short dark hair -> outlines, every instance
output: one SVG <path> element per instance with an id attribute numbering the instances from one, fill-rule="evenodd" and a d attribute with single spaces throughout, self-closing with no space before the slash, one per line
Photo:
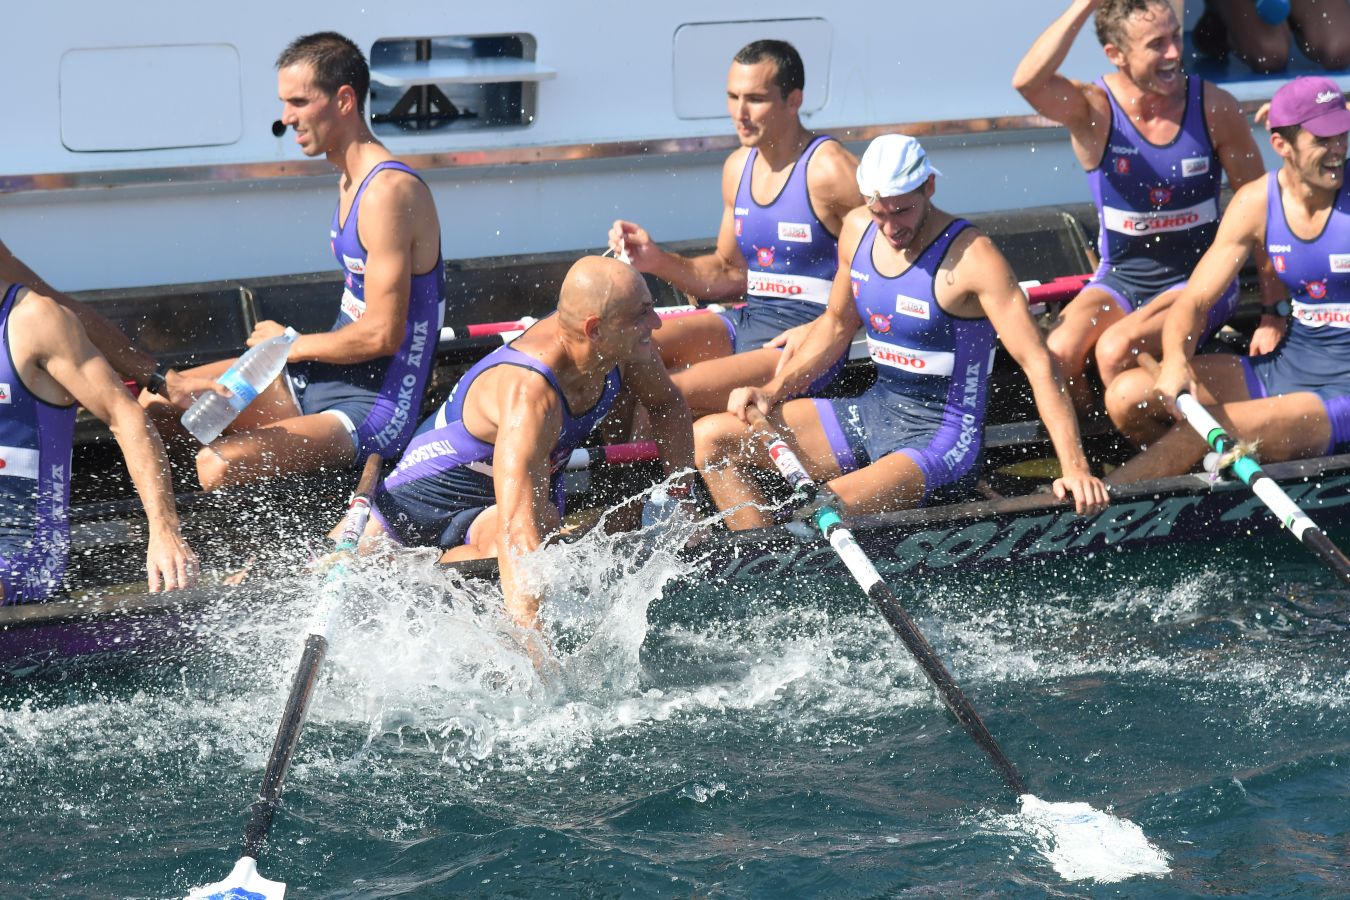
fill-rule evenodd
<path id="1" fill-rule="evenodd" d="M 754 65 L 767 60 L 774 62 L 777 70 L 774 81 L 785 98 L 791 91 L 803 89 L 805 80 L 803 63 L 799 53 L 789 42 L 779 40 L 766 39 L 754 41 L 740 49 L 734 58 L 734 62 L 743 65 Z"/>
<path id="2" fill-rule="evenodd" d="M 360 48 L 348 38 L 335 32 L 319 32 L 299 37 L 290 43 L 277 59 L 276 66 L 278 70 L 300 63 L 308 63 L 313 67 L 315 85 L 331 97 L 343 86 L 350 86 L 355 93 L 358 110 L 363 112 L 370 85 L 369 66 Z"/>
<path id="3" fill-rule="evenodd" d="M 1126 38 L 1125 23 L 1134 13 L 1146 11 L 1155 6 L 1171 7 L 1167 0 L 1105 0 L 1095 15 L 1095 28 L 1098 39 L 1103 47 L 1110 44 L 1123 48 Z"/>
<path id="4" fill-rule="evenodd" d="M 1271 131 L 1281 137 L 1292 146 L 1296 141 L 1298 135 L 1303 129 L 1300 123 L 1272 128 Z"/>

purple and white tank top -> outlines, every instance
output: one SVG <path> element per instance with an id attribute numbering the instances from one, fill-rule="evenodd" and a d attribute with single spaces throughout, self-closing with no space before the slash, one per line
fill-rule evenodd
<path id="1" fill-rule="evenodd" d="M 1191 76 L 1187 80 L 1185 113 L 1177 135 L 1166 145 L 1152 144 L 1139 132 L 1102 78 L 1095 82 L 1106 92 L 1111 108 L 1111 123 L 1102 160 L 1088 175 L 1100 222 L 1099 247 L 1102 264 L 1115 267 L 1171 270 L 1179 280 L 1188 278 L 1196 263 L 1211 244 L 1218 229 L 1221 167 L 1205 121 L 1202 78 Z"/>

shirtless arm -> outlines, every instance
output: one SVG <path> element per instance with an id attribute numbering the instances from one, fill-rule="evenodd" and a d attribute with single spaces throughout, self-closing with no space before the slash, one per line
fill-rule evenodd
<path id="1" fill-rule="evenodd" d="M 1082 28 L 1101 4 L 1102 0 L 1074 0 L 1065 12 L 1040 35 L 1019 64 L 1013 76 L 1012 85 L 1039 114 L 1065 125 L 1069 129 L 1075 151 L 1085 168 L 1095 165 L 1100 156 L 1108 132 L 1110 117 L 1106 99 L 1095 85 L 1074 81 L 1062 75 L 1058 71 Z"/>
<path id="2" fill-rule="evenodd" d="M 541 377 L 500 377 L 497 389 L 498 428 L 493 458 L 494 488 L 498 511 L 498 556 L 506 610 L 521 627 L 536 627 L 540 598 L 523 579 L 518 569 L 522 557 L 538 548 L 560 524 L 550 494 L 551 473 L 549 455 L 561 432 L 562 420 L 558 397 Z"/>
<path id="3" fill-rule="evenodd" d="M 687 404 L 657 355 L 652 353 L 632 359 L 623 369 L 623 378 L 626 389 L 632 391 L 636 400 L 648 411 L 652 435 L 660 449 L 664 472 L 668 475 L 677 471 L 694 469 L 694 450 L 691 415 Z"/>
<path id="4" fill-rule="evenodd" d="M 975 235 L 963 253 L 955 246 L 949 258 L 958 260 L 950 271 L 940 271 L 938 277 L 939 298 L 949 290 L 954 295 L 973 294 L 996 331 L 1003 345 L 1025 373 L 1032 390 L 1037 410 L 1049 435 L 1063 474 L 1053 485 L 1054 494 L 1061 499 L 1071 493 L 1078 514 L 1093 514 L 1104 508 L 1108 502 L 1105 485 L 1091 474 L 1081 443 L 1075 411 L 1039 328 L 1031 315 L 1025 298 L 1007 261 L 985 235 Z"/>
<path id="5" fill-rule="evenodd" d="M 736 241 L 734 207 L 735 195 L 747 151 L 737 151 L 730 156 L 724 165 L 722 180 L 723 213 L 714 253 L 690 258 L 668 252 L 654 242 L 646 230 L 631 221 L 617 220 L 609 231 L 609 246 L 616 251 L 625 249 L 635 269 L 655 275 L 681 291 L 701 300 L 738 299 L 746 292 L 747 265 Z"/>
<path id="6" fill-rule="evenodd" d="M 1234 197 L 1221 220 L 1214 242 L 1198 263 L 1185 289 L 1167 313 L 1162 336 L 1163 361 L 1154 386 L 1170 406 L 1179 392 L 1196 390 L 1195 376 L 1190 363 L 1209 311 L 1237 275 L 1250 254 L 1265 241 L 1266 183 L 1263 178 L 1246 184 Z M 1267 177 L 1278 177 L 1273 171 Z"/>
<path id="7" fill-rule="evenodd" d="M 197 579 L 198 560 L 181 536 L 168 463 L 159 437 L 145 413 L 120 382 L 110 366 L 90 342 L 76 316 L 47 297 L 31 295 L 21 310 L 40 367 L 81 405 L 109 426 L 124 456 L 127 468 L 145 509 L 149 525 L 149 545 L 147 555 L 148 586 L 151 592 L 191 586 Z"/>
<path id="8" fill-rule="evenodd" d="M 54 288 L 14 255 L 7 246 L 0 242 L 0 282 L 16 283 L 49 298 L 72 312 L 79 320 L 89 340 L 118 374 L 142 387 L 147 386 L 158 362 L 151 356 L 137 349 L 119 328 L 88 305 L 75 300 Z M 210 379 L 190 377 L 171 369 L 166 372 L 167 399 L 179 408 L 187 408 L 201 391 L 212 390 L 222 393 L 228 392 Z"/>
<path id="9" fill-rule="evenodd" d="M 385 171 L 372 180 L 361 200 L 359 236 L 367 254 L 364 288 L 365 311 L 358 320 L 334 331 L 301 335 L 291 346 L 289 362 L 316 361 L 339 364 L 356 364 L 396 353 L 405 336 L 414 268 L 414 254 L 419 222 L 435 221 L 435 211 L 425 185 L 406 173 Z M 260 322 L 248 342 L 250 347 L 285 330 L 279 322 Z"/>

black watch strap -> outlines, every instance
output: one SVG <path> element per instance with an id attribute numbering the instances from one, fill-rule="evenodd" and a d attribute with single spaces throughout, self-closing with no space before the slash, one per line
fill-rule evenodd
<path id="1" fill-rule="evenodd" d="M 169 368 L 162 363 L 158 363 L 146 382 L 146 390 L 168 400 L 167 383 L 166 378 Z"/>

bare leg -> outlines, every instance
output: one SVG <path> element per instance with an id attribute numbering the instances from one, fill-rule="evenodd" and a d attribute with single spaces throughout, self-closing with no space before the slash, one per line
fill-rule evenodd
<path id="1" fill-rule="evenodd" d="M 1226 31 L 1228 46 L 1239 59 L 1256 73 L 1265 74 L 1281 71 L 1288 65 L 1291 47 L 1291 36 L 1284 24 L 1270 25 L 1258 17 L 1253 0 L 1208 0 L 1209 7 L 1223 23 Z"/>
<path id="2" fill-rule="evenodd" d="M 726 525 L 734 531 L 770 525 L 769 516 L 760 507 L 767 502 L 757 483 L 759 473 L 772 471 L 774 467 L 758 437 L 743 423 L 729 412 L 699 419 L 695 424 L 695 447 L 696 463 L 719 510 L 741 506 L 725 518 Z M 817 481 L 828 481 L 842 475 L 812 401 L 796 399 L 783 405 L 772 417 L 774 426 L 790 443 L 813 479 Z"/>
<path id="3" fill-rule="evenodd" d="M 1313 393 L 1297 393 L 1282 396 L 1235 402 L 1209 407 L 1215 417 L 1235 439 L 1260 440 L 1260 458 L 1268 463 L 1322 455 L 1330 446 L 1331 426 L 1321 400 Z M 1108 477 L 1108 483 L 1118 484 L 1182 474 L 1193 469 L 1206 453 L 1206 442 L 1187 424 L 1183 422 L 1175 425 L 1163 436 Z"/>
<path id="4" fill-rule="evenodd" d="M 660 328 L 653 332 L 653 342 L 668 370 L 675 372 L 704 361 L 730 355 L 733 349 L 727 325 L 721 317 L 712 313 L 700 313 L 681 316 L 663 320 Z"/>
<path id="5" fill-rule="evenodd" d="M 285 419 L 251 430 L 229 434 L 202 448 L 197 455 L 197 471 L 204 490 L 215 490 L 225 486 L 246 484 L 286 474 L 308 473 L 326 468 L 347 468 L 354 459 L 355 449 L 346 427 L 337 416 L 322 413 Z"/>
<path id="6" fill-rule="evenodd" d="M 1047 347 L 1058 363 L 1076 410 L 1082 416 L 1092 409 L 1092 392 L 1085 376 L 1087 360 L 1097 340 L 1112 324 L 1124 318 L 1125 313 L 1109 293 L 1097 288 L 1090 288 L 1079 293 L 1062 311 L 1057 324 L 1047 337 Z"/>
<path id="7" fill-rule="evenodd" d="M 1167 312 L 1180 296 L 1180 291 L 1170 291 L 1158 296 L 1143 307 L 1132 312 L 1106 328 L 1097 341 L 1095 351 L 1099 374 L 1105 387 L 1109 388 L 1114 379 L 1125 371 L 1138 365 L 1138 354 L 1144 351 L 1160 358 L 1162 332 Z"/>
<path id="8" fill-rule="evenodd" d="M 1350 66 L 1350 5 L 1343 0 L 1293 0 L 1289 21 L 1299 42 L 1300 48 L 1313 61 L 1327 69 L 1341 69 Z"/>
<path id="9" fill-rule="evenodd" d="M 1153 390 L 1154 376 L 1139 367 L 1123 373 L 1113 381 L 1107 392 L 1107 410 L 1115 426 L 1137 446 L 1151 445 L 1172 427 L 1174 419 Z M 1197 398 L 1209 406 L 1218 402 L 1235 402 L 1250 399 L 1241 362 L 1236 357 L 1215 355 L 1196 358 L 1192 363 L 1198 381 Z"/>
<path id="10" fill-rule="evenodd" d="M 699 363 L 673 375 L 672 379 L 684 396 L 694 418 L 725 411 L 730 392 L 737 387 L 762 385 L 771 379 L 782 353 L 775 348 L 760 348 Z"/>

